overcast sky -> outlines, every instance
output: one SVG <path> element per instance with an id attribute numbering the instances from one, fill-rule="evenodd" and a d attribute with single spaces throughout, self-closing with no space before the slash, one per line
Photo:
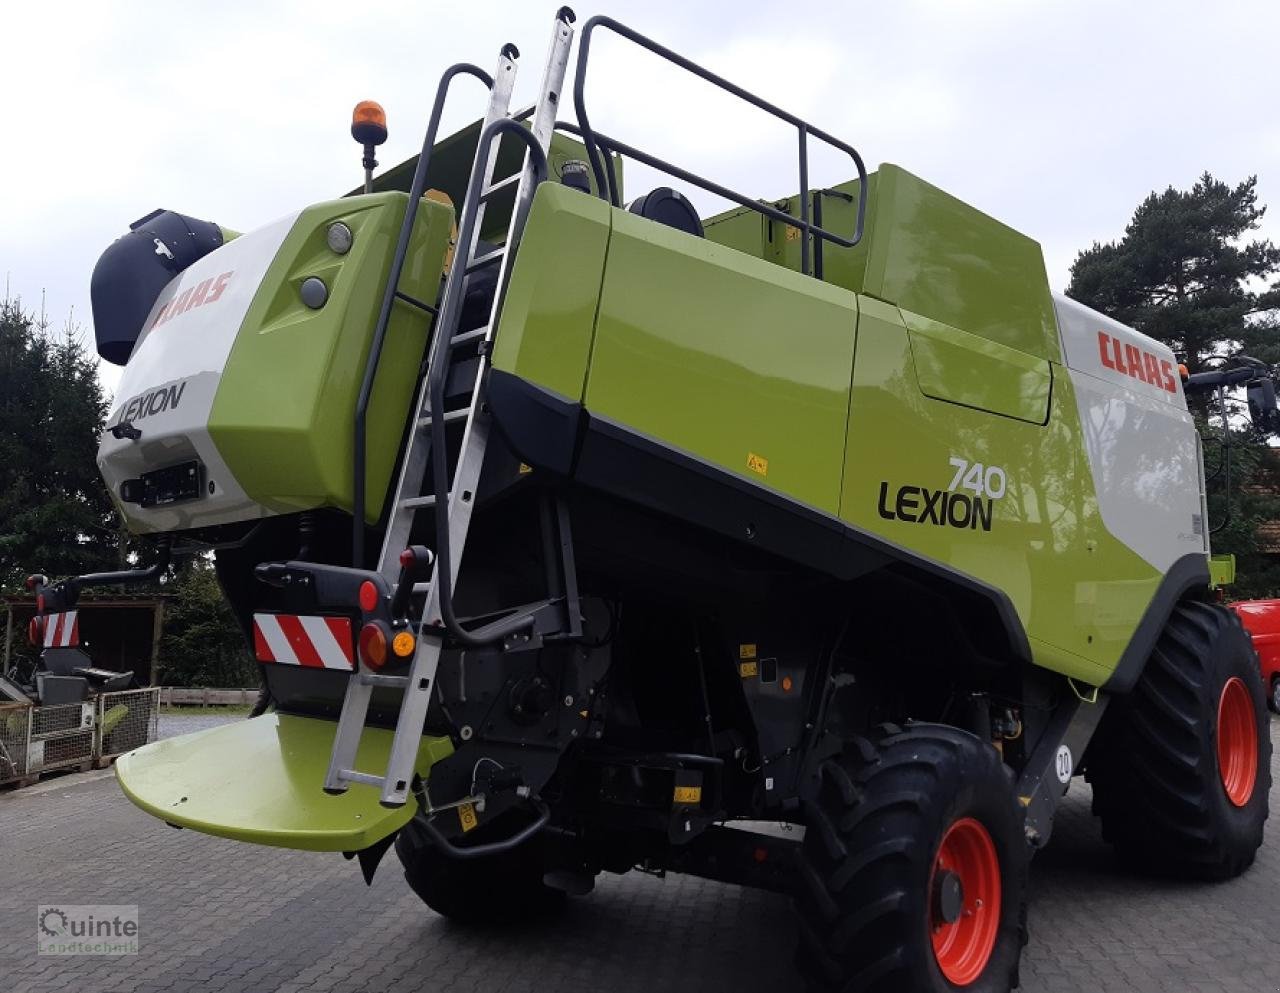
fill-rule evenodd
<path id="1" fill-rule="evenodd" d="M 1280 3 L 1065 0 L 898 0 L 894 3 L 780 2 L 603 2 L 576 12 L 610 14 L 856 145 L 869 165 L 894 161 L 1041 241 L 1053 287 L 1063 289 L 1074 254 L 1094 241 L 1118 237 L 1137 202 L 1152 189 L 1189 186 L 1205 168 L 1232 183 L 1256 172 L 1261 200 L 1277 204 L 1263 232 L 1280 240 L 1280 119 L 1275 102 Z M 247 231 L 300 206 L 340 194 L 359 182 L 359 150 L 348 134 L 351 106 L 361 98 L 378 99 L 388 112 L 391 136 L 379 159 L 389 165 L 417 152 L 439 73 L 461 59 L 490 68 L 503 41 L 514 41 L 522 51 L 517 96 L 529 98 L 538 81 L 556 3 L 288 0 L 219 3 L 39 0 L 0 7 L 5 44 L 0 66 L 4 127 L 0 135 L 0 272 L 16 295 L 60 325 L 69 315 L 89 326 L 88 280 L 98 254 L 135 219 L 160 206 Z M 752 113 L 726 104 L 702 85 L 602 37 L 590 73 L 593 124 L 755 196 L 779 196 L 795 190 L 794 138 Z M 480 115 L 479 88 L 459 84 L 444 133 Z M 850 169 L 833 157 L 819 157 L 814 168 L 814 185 L 849 179 Z"/>

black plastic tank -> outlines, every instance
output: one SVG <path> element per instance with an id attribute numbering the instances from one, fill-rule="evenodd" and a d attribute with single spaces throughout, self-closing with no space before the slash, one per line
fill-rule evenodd
<path id="1" fill-rule="evenodd" d="M 704 237 L 703 225 L 696 211 L 686 197 L 671 187 L 660 187 L 630 203 L 629 212 L 699 237 Z"/>
<path id="2" fill-rule="evenodd" d="M 97 350 L 102 359 L 118 365 L 125 365 L 160 292 L 179 273 L 223 244 L 224 236 L 219 225 L 159 208 L 130 225 L 130 231 L 109 246 L 95 265 L 91 281 L 91 301 Z"/>

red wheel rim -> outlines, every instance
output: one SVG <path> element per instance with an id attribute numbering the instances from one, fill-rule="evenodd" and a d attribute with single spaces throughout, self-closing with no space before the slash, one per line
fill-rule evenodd
<path id="1" fill-rule="evenodd" d="M 1246 686 L 1241 678 L 1233 677 L 1223 686 L 1218 709 L 1217 748 L 1220 777 L 1228 799 L 1237 807 L 1244 807 L 1252 797 L 1257 777 L 1258 755 L 1258 737 L 1253 702 Z"/>
<path id="2" fill-rule="evenodd" d="M 991 836 L 980 822 L 972 818 L 964 818 L 953 823 L 941 841 L 930 878 L 930 924 L 933 949 L 938 966 L 946 979 L 956 987 L 971 984 L 982 974 L 995 946 L 1001 913 L 1001 881 L 999 861 Z M 958 877 L 962 895 L 958 917 L 951 921 L 942 915 L 933 897 L 935 882 L 944 871 Z"/>

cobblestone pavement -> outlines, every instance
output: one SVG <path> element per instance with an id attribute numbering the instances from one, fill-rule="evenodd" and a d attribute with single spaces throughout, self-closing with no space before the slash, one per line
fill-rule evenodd
<path id="1" fill-rule="evenodd" d="M 791 968 L 793 924 L 783 897 L 682 877 L 604 876 L 592 895 L 573 902 L 566 917 L 514 931 L 466 931 L 429 912 L 407 888 L 392 855 L 368 889 L 354 865 L 332 855 L 272 850 L 170 829 L 130 806 L 108 772 L 58 778 L 29 790 L 0 795 L 0 989 L 8 993 L 216 993 L 223 990 L 262 993 L 589 991 L 799 993 Z M 1022 989 L 1028 993 L 1092 993 L 1096 991 L 1193 991 L 1200 993 L 1276 993 L 1280 988 L 1280 965 L 1275 936 L 1280 925 L 1280 828 L 1276 821 L 1252 871 L 1222 885 L 1178 884 L 1128 876 L 1117 870 L 1089 812 L 1089 788 L 1077 782 L 1064 806 L 1052 844 L 1033 864 L 1032 942 L 1024 956 Z M 140 953 L 122 958 L 41 958 L 35 951 L 36 904 L 137 904 L 140 908 Z M 1280 818 L 1279 786 L 1271 801 Z"/>

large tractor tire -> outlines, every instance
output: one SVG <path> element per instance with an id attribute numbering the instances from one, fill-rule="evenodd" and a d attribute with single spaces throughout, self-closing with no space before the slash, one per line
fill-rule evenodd
<path id="1" fill-rule="evenodd" d="M 397 835 L 395 847 L 410 888 L 435 912 L 457 923 L 467 925 L 516 924 L 559 910 L 565 903 L 565 893 L 543 884 L 543 863 L 537 837 L 509 852 L 473 858 L 456 858 L 448 856 L 432 843 L 416 822 L 411 822 Z"/>
<path id="2" fill-rule="evenodd" d="M 1177 606 L 1133 692 L 1115 700 L 1089 753 L 1087 770 L 1094 789 L 1094 812 L 1102 818 L 1103 835 L 1127 864 L 1161 875 L 1216 880 L 1234 877 L 1250 866 L 1261 843 L 1269 807 L 1271 744 L 1259 664 L 1250 639 L 1233 613 L 1215 605 L 1191 602 Z"/>
<path id="3" fill-rule="evenodd" d="M 1024 833 L 1024 812 L 1016 797 L 1013 775 L 991 745 L 960 729 L 919 723 L 903 729 L 885 725 L 876 741 L 856 740 L 845 755 L 824 762 L 816 795 L 806 806 L 806 833 L 801 852 L 797 908 L 800 920 L 799 967 L 814 991 L 849 993 L 953 993 L 958 987 L 976 993 L 1005 993 L 1017 985 L 1018 963 L 1026 938 L 1025 917 L 1029 852 Z"/>

